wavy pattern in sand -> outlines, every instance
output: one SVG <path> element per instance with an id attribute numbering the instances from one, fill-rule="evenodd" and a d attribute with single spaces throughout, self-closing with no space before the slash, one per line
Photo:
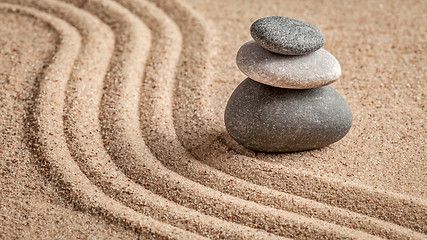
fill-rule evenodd
<path id="1" fill-rule="evenodd" d="M 100 102 L 103 90 L 103 81 L 98 81 L 89 86 L 81 81 L 74 81 L 70 88 L 69 116 L 73 116 L 66 124 L 69 128 L 70 148 L 79 156 L 78 160 L 87 173 L 99 186 L 129 207 L 151 215 L 158 219 L 204 235 L 234 237 L 246 237 L 251 238 L 264 235 L 258 231 L 229 223 L 198 213 L 193 210 L 184 208 L 157 195 L 134 183 L 120 172 L 116 170 L 104 148 L 97 120 L 99 113 L 97 108 Z M 120 93 L 120 86 L 135 88 L 133 84 L 140 85 L 140 78 L 134 78 L 133 74 L 140 75 L 142 72 L 146 54 L 147 45 L 141 45 L 143 38 L 148 34 L 135 35 L 139 29 L 145 29 L 141 24 L 124 9 L 112 3 L 104 6 L 104 15 L 100 15 L 100 19 L 115 19 L 116 26 L 111 26 L 117 37 L 116 45 L 122 45 L 115 49 L 105 81 L 110 87 L 106 92 Z M 120 94 L 112 94 L 112 105 L 116 105 L 117 96 L 124 97 Z M 82 7 L 89 10 L 94 9 L 100 9 L 99 6 L 92 6 L 88 4 Z M 151 7 L 150 5 L 140 6 L 133 6 L 141 11 Z M 97 101 L 87 105 L 86 99 L 93 99 Z M 91 120 L 89 124 L 85 124 L 87 120 Z M 109 104 L 104 107 L 109 109 Z M 132 98 L 125 93 L 126 97 Z M 105 14 L 108 10 L 109 15 Z"/>
<path id="2" fill-rule="evenodd" d="M 426 236 L 415 231 L 426 233 L 426 219 L 427 204 L 425 200 L 373 189 L 367 186 L 344 182 L 337 179 L 319 177 L 309 172 L 304 172 L 265 162 L 243 155 L 235 155 L 229 152 L 229 148 L 221 138 L 221 134 L 212 129 L 212 122 L 216 120 L 207 109 L 211 108 L 208 104 L 215 104 L 213 99 L 208 96 L 209 77 L 201 73 L 188 80 L 185 71 L 177 77 L 182 80 L 176 89 L 177 104 L 174 108 L 175 124 L 176 132 L 185 149 L 191 152 L 193 156 L 202 162 L 200 169 L 192 168 L 185 168 L 178 164 L 176 171 L 196 181 L 212 183 L 212 187 L 224 187 L 221 191 L 236 195 L 246 199 L 277 207 L 334 222 L 382 236 L 392 238 L 410 236 L 422 239 Z M 197 69 L 209 69 L 209 64 L 207 60 L 205 65 L 197 66 Z M 248 183 L 241 180 L 246 180 L 252 183 L 250 187 L 242 187 Z M 221 171 L 217 172 L 211 171 L 206 165 Z M 238 178 L 233 178 L 223 174 L 225 173 Z M 260 188 L 257 186 L 264 186 L 270 189 Z M 197 162 L 191 166 L 200 166 Z M 250 172 L 241 172 L 243 168 Z M 201 140 L 199 135 L 205 136 Z M 268 196 L 264 200 L 261 196 Z M 197 132 L 197 136 L 191 134 Z M 218 149 L 222 150 L 218 155 Z M 403 228 L 397 225 L 403 226 L 409 229 Z"/>
<path id="3" fill-rule="evenodd" d="M 155 220 L 126 207 L 113 199 L 107 196 L 95 186 L 90 181 L 74 161 L 65 141 L 64 130 L 62 123 L 62 117 L 67 81 L 69 76 L 75 77 L 79 75 L 78 71 L 80 64 L 99 64 L 101 73 L 95 73 L 94 78 L 98 74 L 102 75 L 103 61 L 108 61 L 108 57 L 111 53 L 104 41 L 105 33 L 101 31 L 86 32 L 89 36 L 81 36 L 76 29 L 59 19 L 34 9 L 11 5 L 2 3 L 2 7 L 10 9 L 20 14 L 26 14 L 42 20 L 50 24 L 60 35 L 61 40 L 58 45 L 56 54 L 51 63 L 40 78 L 40 86 L 35 90 L 37 97 L 34 108 L 34 123 L 36 130 L 35 141 L 40 147 L 39 151 L 49 169 L 51 178 L 57 182 L 61 190 L 67 191 L 67 197 L 81 208 L 106 216 L 116 222 L 121 222 L 141 232 L 145 237 L 156 238 L 201 238 L 195 235 Z M 52 4 L 47 1 L 45 6 L 51 6 L 53 11 L 57 8 L 68 10 L 66 14 L 72 15 L 75 11 L 67 6 Z M 96 58 L 97 50 L 105 51 L 107 56 L 99 56 L 104 59 Z M 96 27 L 97 25 L 86 24 L 84 25 Z M 87 62 L 89 58 L 96 62 Z M 76 19 L 85 16 L 80 14 Z"/>
<path id="4" fill-rule="evenodd" d="M 105 128 L 103 132 L 110 147 L 110 153 L 117 164 L 133 179 L 140 183 L 148 186 L 159 194 L 169 194 L 165 197 L 202 212 L 252 227 L 262 228 L 273 233 L 286 236 L 306 235 L 311 231 L 320 235 L 333 237 L 344 236 L 346 232 L 351 235 L 353 231 L 336 226 L 314 219 L 310 219 L 291 213 L 273 209 L 265 206 L 259 205 L 226 195 L 190 181 L 165 168 L 155 160 L 140 154 L 146 150 L 143 140 L 139 135 L 138 127 L 134 123 L 138 118 L 136 109 L 130 108 L 126 101 L 122 100 L 123 96 L 134 97 L 130 102 L 137 102 L 138 88 L 129 83 L 135 79 L 130 78 L 125 82 L 118 84 L 120 88 L 119 93 L 114 90 L 106 92 L 108 97 L 104 104 L 106 113 L 105 118 L 101 117 Z M 175 14 L 183 17 L 187 15 L 185 7 L 183 11 Z M 152 72 L 147 71 L 148 79 L 159 79 L 151 76 Z M 184 40 L 187 44 L 194 41 L 191 37 Z M 262 221 L 266 218 L 276 218 L 276 221 Z M 160 87 L 164 84 L 156 83 L 156 87 Z M 146 101 L 154 100 L 154 96 Z M 331 231 L 331 227 L 339 231 Z M 159 66 L 153 63 L 149 66 Z M 117 118 L 111 118 L 115 113 Z M 129 119 L 132 115 L 135 120 Z M 142 91 L 144 95 L 148 91 Z M 187 54 L 185 49 L 183 55 Z"/>
<path id="5" fill-rule="evenodd" d="M 265 185 L 272 176 L 284 176 L 283 171 L 277 171 L 270 175 L 261 175 L 265 172 L 271 172 L 272 166 L 262 166 L 247 175 L 242 175 L 240 169 L 245 168 L 258 167 L 261 162 L 257 161 L 250 162 L 238 156 L 229 155 L 225 153 L 227 148 L 223 146 L 216 140 L 207 140 L 208 144 L 195 155 L 201 156 L 203 162 L 211 163 L 211 166 L 221 170 L 222 172 L 215 171 L 197 161 L 188 164 L 187 160 L 192 159 L 183 148 L 180 152 L 184 156 L 178 156 L 170 166 L 179 173 L 197 181 L 209 185 L 213 188 L 222 188 L 221 190 L 250 200 L 334 222 L 358 229 L 362 229 L 381 236 L 394 238 L 408 236 L 421 238 L 425 236 L 415 232 L 381 220 L 351 212 L 347 210 L 318 203 L 289 194 L 283 192 L 296 193 L 293 187 L 297 190 L 307 188 L 303 186 L 296 186 L 310 182 L 313 188 L 326 189 L 328 194 L 332 188 L 338 193 L 345 191 L 350 193 L 343 195 L 347 200 L 359 196 L 360 192 L 367 204 L 384 205 L 380 202 L 373 202 L 378 199 L 385 200 L 392 199 L 392 203 L 406 208 L 408 215 L 405 220 L 400 222 L 415 229 L 423 223 L 423 213 L 425 204 L 421 201 L 407 205 L 409 202 L 406 197 L 389 195 L 379 192 L 375 192 L 364 186 L 347 186 L 333 179 L 323 179 L 317 178 L 311 174 L 295 172 L 290 169 L 286 170 L 287 178 L 292 180 L 292 185 L 282 179 L 277 180 L 284 186 L 289 185 L 287 191 L 280 192 L 260 187 L 223 174 L 228 173 L 252 181 L 253 176 L 260 176 L 258 185 Z M 203 69 L 209 69 L 208 62 L 209 57 L 201 56 L 199 60 L 188 64 L 196 69 L 191 73 L 200 72 L 189 76 L 187 71 L 182 71 L 178 78 L 182 80 L 177 86 L 177 92 L 175 96 L 180 99 L 176 102 L 181 104 L 175 107 L 176 125 L 177 132 L 182 133 L 184 145 L 189 133 L 196 131 L 205 133 L 209 137 L 209 127 L 214 118 L 204 119 L 210 114 L 203 109 L 209 109 L 206 103 L 210 103 L 210 99 L 203 99 L 203 95 L 207 93 L 207 87 L 209 83 L 209 76 L 204 75 Z M 163 157 L 166 165 L 170 162 L 169 157 L 176 155 L 179 143 L 174 136 L 173 126 L 168 126 L 158 131 L 160 123 L 152 121 L 145 125 L 155 127 L 145 132 L 157 132 L 148 136 L 153 142 L 152 147 L 156 149 L 156 143 L 162 140 L 157 136 L 173 136 L 166 140 L 174 139 L 176 145 L 169 153 L 163 155 L 168 142 L 164 141 L 163 149 L 157 149 L 159 159 Z M 209 144 L 213 145 L 212 149 L 224 149 L 224 154 L 220 156 L 215 156 L 205 149 Z M 188 149 L 193 150 L 203 139 L 197 138 L 187 142 Z M 162 121 L 169 118 L 170 123 L 171 113 L 158 116 L 154 115 L 145 119 L 158 119 Z M 167 103 L 159 103 L 158 109 L 168 109 Z M 371 213 L 372 207 L 364 212 L 374 216 L 381 211 Z M 316 196 L 321 202 L 337 196 L 326 196 L 322 199 Z M 393 213 L 399 212 L 391 206 L 384 206 Z M 198 58 L 196 54 L 190 52 L 188 59 Z M 191 39 L 196 37 L 189 35 L 187 43 L 191 43 Z M 411 213 L 415 208 L 418 212 L 415 217 Z M 229 169 L 232 165 L 237 166 L 233 172 Z M 204 129 L 194 123 L 198 124 L 205 123 Z M 348 208 L 352 207 L 351 202 L 343 207 Z M 198 44 L 204 40 L 200 39 L 194 43 Z M 155 112 L 155 108 L 145 112 Z M 273 190 L 276 182 L 272 180 Z M 211 35 L 204 38 L 210 40 Z M 193 66 L 201 61 L 201 65 Z M 412 220 L 409 224 L 404 221 Z M 198 25 L 186 22 L 185 24 Z M 317 198 L 309 196 L 312 200 Z M 200 30 L 192 32 L 200 32 L 204 31 Z M 417 221 L 413 220 L 421 216 Z M 310 188 L 305 192 L 310 192 Z"/>
<path id="6" fill-rule="evenodd" d="M 146 238 L 175 238 L 179 239 L 202 238 L 244 239 L 292 237 L 290 238 L 397 238 L 425 239 L 427 203 L 423 200 L 377 190 L 364 186 L 316 176 L 309 172 L 303 172 L 264 162 L 249 156 L 232 154 L 216 129 L 212 129 L 212 123 L 219 120 L 208 111 L 215 100 L 207 95 L 213 67 L 209 62 L 215 52 L 214 40 L 215 34 L 206 21 L 190 8 L 179 1 L 107 0 L 68 0 L 63 2 L 52 0 L 3 0 L 17 5 L 1 3 L 1 7 L 20 14 L 27 14 L 48 23 L 61 35 L 56 54 L 35 87 L 35 103 L 29 117 L 34 137 L 34 147 L 42 165 L 47 165 L 49 176 L 68 199 L 80 208 L 137 230 Z M 243 167 L 249 170 L 251 178 L 239 171 Z"/>

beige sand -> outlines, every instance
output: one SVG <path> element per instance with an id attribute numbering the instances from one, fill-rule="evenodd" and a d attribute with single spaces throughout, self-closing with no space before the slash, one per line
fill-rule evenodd
<path id="1" fill-rule="evenodd" d="M 356 238 L 427 239 L 427 160 L 426 147 L 427 19 L 427 3 L 423 1 L 294 1 L 272 0 L 261 1 L 139 0 L 0 0 L 0 239 L 58 238 L 127 239 L 203 239 Z M 309 22 L 319 27 L 326 36 L 325 48 L 337 57 L 342 67 L 342 77 L 332 85 L 348 102 L 354 114 L 353 128 L 344 139 L 324 149 L 290 154 L 271 154 L 255 153 L 236 144 L 226 132 L 223 122 L 225 104 L 234 89 L 245 77 L 235 66 L 235 55 L 241 44 L 250 40 L 249 27 L 254 20 L 268 15 L 283 15 Z"/>

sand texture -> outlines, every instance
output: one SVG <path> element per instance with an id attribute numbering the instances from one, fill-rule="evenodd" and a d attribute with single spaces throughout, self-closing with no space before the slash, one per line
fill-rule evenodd
<path id="1" fill-rule="evenodd" d="M 179 0 L 0 0 L 0 239 L 345 239 L 427 239 L 427 141 L 426 115 L 427 53 L 427 1 L 392 1 L 325 1 L 241 0 L 235 1 Z M 235 56 L 240 46 L 251 39 L 249 28 L 254 20 L 271 15 L 283 15 L 311 23 L 322 30 L 326 38 L 325 48 L 337 58 L 342 67 L 342 77 L 331 85 L 347 100 L 353 113 L 353 127 L 344 139 L 324 149 L 287 154 L 268 154 L 253 152 L 238 145 L 227 133 L 223 120 L 226 103 L 233 90 L 245 77 L 235 65 Z"/>

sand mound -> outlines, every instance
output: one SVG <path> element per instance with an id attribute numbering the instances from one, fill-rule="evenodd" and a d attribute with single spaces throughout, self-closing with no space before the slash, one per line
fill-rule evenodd
<path id="1" fill-rule="evenodd" d="M 344 33 L 327 47 L 341 54 L 343 67 L 362 65 L 353 72 L 347 69 L 336 87 L 348 100 L 355 114 L 355 127 L 344 140 L 325 149 L 291 154 L 256 154 L 239 146 L 226 134 L 222 119 L 225 102 L 238 82 L 244 79 L 233 64 L 235 51 L 249 34 L 239 27 L 247 27 L 258 15 L 243 14 L 240 9 L 254 11 L 250 5 L 223 2 L 205 3 L 194 1 L 193 6 L 178 0 L 169 1 L 155 0 L 0 0 L 1 46 L 0 84 L 4 87 L 2 93 L 0 151 L 5 153 L 1 160 L 4 167 L 2 184 L 10 184 L 2 192 L 3 197 L 1 215 L 0 238 L 12 238 L 30 236 L 58 237 L 58 231 L 67 238 L 88 236 L 122 238 L 130 237 L 188 239 L 197 238 L 249 239 L 268 238 L 362 238 L 425 239 L 427 232 L 427 203 L 424 184 L 426 177 L 424 111 L 426 72 L 423 62 L 427 44 L 414 37 L 425 36 L 425 32 L 407 33 L 411 42 L 390 43 L 401 52 L 410 51 L 391 60 L 409 67 L 412 72 L 402 72 L 394 67 L 394 81 L 387 80 L 390 66 L 386 70 L 364 63 L 374 56 L 361 51 L 373 49 L 374 45 L 358 45 L 346 38 L 355 29 L 342 30 L 343 25 L 324 24 L 325 36 Z M 70 219 L 68 227 L 76 230 L 68 233 L 60 230 L 62 225 L 42 213 L 51 205 L 52 216 Z M 29 197 L 20 198 L 16 195 L 21 189 L 36 188 L 40 186 L 47 191 L 28 191 Z M 426 18 L 413 22 L 406 16 L 404 24 L 425 28 Z M 398 113 L 389 112 L 394 108 L 381 105 L 381 101 L 394 101 Z M 19 220 L 18 216 L 33 211 L 43 215 Z M 422 14 L 427 6 L 423 4 L 417 9 L 406 6 L 407 11 Z M 260 8 L 258 14 L 287 15 Z M 377 75 L 372 83 L 364 80 L 373 70 Z M 39 222 L 29 230 L 25 225 L 29 219 Z M 295 7 L 294 17 L 305 16 Z M 229 26 L 242 16 L 240 25 Z M 23 202 L 29 205 L 28 210 L 22 211 Z M 47 225 L 50 231 L 38 232 Z M 371 128 L 373 120 L 380 123 Z M 380 93 L 380 87 L 390 90 Z M 227 38 L 234 33 L 239 37 Z M 398 105 L 406 100 L 407 106 Z M 395 41 L 407 40 L 405 36 Z M 395 9 L 392 4 L 385 7 Z"/>

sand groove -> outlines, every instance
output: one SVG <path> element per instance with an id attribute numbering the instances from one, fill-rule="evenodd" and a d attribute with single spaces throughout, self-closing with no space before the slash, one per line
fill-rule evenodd
<path id="1" fill-rule="evenodd" d="M 147 179 L 141 179 L 141 176 L 147 177 L 147 174 L 152 174 L 153 169 L 159 168 L 160 166 L 149 167 L 148 166 L 147 172 L 140 170 L 146 168 L 147 166 L 142 165 L 146 159 L 141 158 L 138 153 L 144 152 L 144 145 L 138 143 L 142 142 L 142 139 L 138 141 L 132 141 L 132 139 L 138 138 L 137 133 L 138 131 L 127 130 L 123 131 L 121 128 L 124 126 L 132 128 L 132 123 L 123 124 L 127 120 L 123 117 L 120 121 L 116 119 L 112 120 L 105 117 L 105 122 L 106 130 L 103 132 L 106 136 L 106 142 L 114 148 L 110 152 L 111 155 L 115 155 L 116 163 L 130 175 L 136 175 L 137 180 L 142 183 L 147 183 Z M 108 105 L 115 105 L 113 104 L 121 101 L 116 99 Z M 124 111 L 125 107 L 121 107 L 123 108 L 114 110 L 116 112 Z M 132 113 L 125 113 L 118 114 L 124 116 L 128 116 Z M 130 95 L 125 93 L 120 94 L 116 94 L 117 96 Z M 201 206 L 189 205 L 196 208 L 200 208 L 205 206 Z M 295 221 L 300 216 L 293 218 L 289 221 Z M 122 162 L 125 158 L 128 162 L 124 164 Z M 174 195 L 175 201 L 179 201 L 179 195 L 177 199 Z M 131 87 L 127 90 L 129 91 L 135 89 Z M 157 184 L 158 180 L 150 184 Z M 113 114 L 105 114 L 105 116 L 110 116 Z M 166 182 L 165 186 L 170 185 Z M 156 84 L 156 87 L 162 85 Z M 122 133 L 126 131 L 127 135 Z M 135 151 L 134 149 L 139 149 L 139 151 Z M 180 181 L 185 181 L 185 179 L 181 179 Z M 324 222 L 318 225 L 326 224 Z M 206 199 L 206 196 L 201 195 Z M 258 207 L 263 208 L 263 205 Z M 194 191 L 191 188 L 190 191 Z M 197 194 L 196 192 L 191 194 Z"/>
<path id="2" fill-rule="evenodd" d="M 99 125 L 96 120 L 98 115 L 97 109 L 102 95 L 102 78 L 95 79 L 93 76 L 89 83 L 81 81 L 78 75 L 85 74 L 80 72 L 76 72 L 76 76 L 72 77 L 69 89 L 69 99 L 68 104 L 66 125 L 69 131 L 68 135 L 69 137 L 70 147 L 78 159 L 87 176 L 94 181 L 106 192 L 133 208 L 151 215 L 157 215 L 155 218 L 178 225 L 187 230 L 192 230 L 203 234 L 223 236 L 244 237 L 247 235 L 251 238 L 263 235 L 250 229 L 238 226 L 234 224 L 227 224 L 215 219 L 201 214 L 182 207 L 153 194 L 125 177 L 122 173 L 115 170 L 115 166 L 109 161 L 109 157 L 103 148 L 102 141 L 99 131 Z M 116 35 L 123 35 L 122 29 L 128 29 L 130 23 L 122 19 L 117 19 L 118 25 L 116 31 Z M 141 43 L 141 39 L 128 39 L 124 38 L 117 41 L 118 44 Z M 122 59 L 112 59 L 112 61 L 121 61 L 126 64 L 132 56 L 124 55 Z M 137 51 L 133 55 L 139 57 L 146 56 Z M 77 69 L 84 69 L 88 64 L 83 64 Z M 113 5 L 114 12 L 121 8 Z M 129 45 L 127 49 L 135 49 L 135 46 Z M 113 56 L 119 56 L 122 54 L 118 52 Z M 118 76 L 116 72 L 113 76 L 117 79 Z M 233 234 L 234 231 L 239 232 L 239 235 Z M 109 19 L 115 18 L 108 15 Z M 136 64 L 128 66 L 138 66 Z M 119 14 L 121 18 L 123 14 Z"/>
<path id="3" fill-rule="evenodd" d="M 145 234 L 146 237 L 161 238 L 201 238 L 191 234 L 137 213 L 130 209 L 125 207 L 108 197 L 92 185 L 73 160 L 66 146 L 62 126 L 62 110 L 64 99 L 64 92 L 69 75 L 76 77 L 71 71 L 82 64 L 80 60 L 84 62 L 89 55 L 94 55 L 97 50 L 102 50 L 106 55 L 99 56 L 108 62 L 109 56 L 108 43 L 104 45 L 99 40 L 108 35 L 102 32 L 92 31 L 84 42 L 88 41 L 90 44 L 83 44 L 80 49 L 82 38 L 74 28 L 61 20 L 34 9 L 2 3 L 2 7 L 10 8 L 11 10 L 30 15 L 49 23 L 60 35 L 61 39 L 52 63 L 48 66 L 41 79 L 38 91 L 35 109 L 36 121 L 36 140 L 40 147 L 40 151 L 45 158 L 46 164 L 50 167 L 51 177 L 57 181 L 62 189 L 69 192 L 69 197 L 82 208 L 105 215 L 116 220 L 130 225 Z M 59 6 L 72 15 L 74 11 L 67 6 L 47 1 L 43 2 L 54 9 Z M 99 68 L 97 73 L 103 75 L 101 63 Z M 73 67 L 75 60 L 77 60 L 77 65 Z M 98 43 L 97 47 L 90 45 Z M 95 47 L 90 50 L 86 47 Z M 100 59 L 95 59 L 95 64 Z"/>
<path id="4" fill-rule="evenodd" d="M 191 161 L 191 166 L 186 162 L 192 160 L 191 156 L 186 155 L 185 150 L 179 150 L 179 143 L 174 137 L 173 127 L 170 119 L 171 113 L 161 113 L 160 109 L 168 109 L 169 103 L 163 99 L 163 102 L 157 101 L 158 109 L 147 106 L 148 110 L 141 114 L 155 113 L 150 116 L 143 117 L 147 123 L 143 124 L 151 131 L 143 131 L 148 139 L 147 142 L 156 154 L 159 159 L 164 159 L 163 163 L 187 177 L 194 180 L 208 185 L 213 188 L 223 188 L 219 190 L 232 194 L 242 193 L 243 198 L 280 208 L 344 225 L 357 229 L 365 230 L 370 233 L 385 237 L 398 238 L 409 237 L 422 239 L 425 236 L 417 233 L 394 224 L 351 212 L 347 210 L 334 207 L 308 200 L 299 197 L 268 189 L 264 189 L 257 186 L 226 175 L 221 172 L 215 171 L 196 161 Z M 199 116 L 191 114 L 199 112 L 203 109 L 210 108 L 202 104 L 200 98 L 207 90 L 203 85 L 208 85 L 207 77 L 196 76 L 193 81 L 185 81 L 178 87 L 188 83 L 187 92 L 179 92 L 175 95 L 183 97 L 176 102 L 184 103 L 176 108 L 177 116 L 180 116 L 179 111 L 182 111 L 181 115 L 185 115 L 184 119 L 191 120 L 192 124 L 201 122 L 205 119 L 198 121 L 193 120 Z M 191 109 L 190 114 L 184 111 L 192 105 L 188 103 L 194 100 L 199 101 L 196 109 Z M 190 132 L 197 128 L 197 126 L 186 127 L 181 125 L 178 130 Z M 193 139 L 188 143 L 193 147 L 200 142 L 200 139 Z M 222 168 L 227 167 L 230 159 L 224 158 L 227 163 L 223 162 L 219 162 Z M 205 66 L 191 67 L 197 69 L 205 69 L 210 68 Z M 176 162 L 168 163 L 169 157 L 174 157 Z M 173 141 L 174 148 L 169 147 L 170 153 L 167 146 Z M 142 101 L 142 106 L 149 100 L 149 96 L 145 101 Z M 164 126 L 164 121 L 169 122 L 169 126 Z M 204 112 L 201 116 L 208 116 L 208 113 Z M 182 79 L 187 78 L 184 71 Z M 182 156 L 174 156 L 178 153 L 182 154 Z M 155 85 L 162 88 L 160 83 Z M 243 169 L 248 165 L 242 164 Z M 151 91 L 147 87 L 146 92 Z M 163 136 L 167 136 L 162 142 Z M 159 141 L 163 143 L 159 147 Z M 169 90 L 165 89 L 162 91 L 166 92 Z M 189 95 L 194 97 L 188 99 Z M 215 157 L 210 156 L 214 161 Z M 263 198 L 259 196 L 268 196 Z M 157 95 L 162 92 L 158 91 Z M 206 124 L 207 128 L 210 126 Z M 224 184 L 217 184 L 220 182 Z"/>
<path id="5" fill-rule="evenodd" d="M 132 115 L 138 112 L 135 107 L 133 112 L 128 110 L 134 106 L 127 104 L 130 103 L 138 103 L 139 88 L 140 80 L 134 76 L 128 74 L 130 69 L 125 69 L 121 72 L 115 72 L 113 76 L 111 76 L 111 83 L 108 76 L 106 84 L 110 87 L 105 89 L 106 90 L 101 107 L 101 123 L 103 123 L 105 127 L 103 131 L 106 137 L 105 141 L 108 145 L 107 150 L 110 150 L 110 154 L 114 156 L 119 166 L 129 153 L 133 153 L 132 148 L 137 143 L 131 142 L 127 139 L 133 139 L 138 132 L 133 130 L 131 126 L 135 126 L 132 121 Z M 123 63 L 128 63 L 123 66 L 140 69 L 138 66 L 132 63 L 131 53 L 127 53 L 128 55 L 122 53 L 118 56 Z M 138 142 L 139 151 L 135 152 L 136 157 L 128 159 L 132 160 L 135 159 L 141 163 L 147 162 L 150 156 L 140 157 L 141 153 L 144 153 L 144 145 Z M 146 178 L 148 174 L 144 172 L 145 173 L 138 175 Z M 156 167 L 150 167 L 147 171 L 153 171 Z M 262 231 L 258 231 L 256 235 L 264 235 Z M 159 186 L 163 188 L 163 185 L 168 184 L 168 181 Z M 138 116 L 135 115 L 134 116 L 137 122 Z M 104 114 L 110 117 L 103 117 Z M 117 79 L 121 79 L 123 81 L 117 81 Z M 110 116 L 116 116 L 113 118 Z"/>
<path id="6" fill-rule="evenodd" d="M 318 177 L 309 172 L 300 171 L 266 162 L 244 155 L 236 155 L 229 152 L 229 146 L 225 145 L 221 139 L 221 131 L 215 128 L 215 118 L 209 110 L 213 108 L 208 104 L 215 104 L 214 100 L 209 97 L 209 77 L 197 77 L 190 81 L 184 81 L 177 85 L 176 92 L 178 106 L 174 106 L 175 126 L 176 132 L 182 144 L 200 161 L 222 172 L 253 183 L 257 185 L 293 195 L 311 200 L 326 204 L 340 209 L 328 207 L 325 213 L 335 209 L 334 213 L 343 217 L 341 221 L 335 216 L 331 218 L 313 211 L 319 211 L 312 201 L 308 208 L 313 207 L 308 213 L 307 206 L 296 211 L 335 222 L 359 229 L 363 229 L 385 237 L 392 237 L 405 236 L 423 239 L 426 235 L 417 233 L 416 231 L 426 233 L 427 211 L 427 205 L 426 200 L 371 188 L 367 186 L 343 181 L 332 178 Z M 218 181 L 226 181 L 224 176 L 213 179 L 207 179 L 212 177 L 212 172 L 207 169 L 200 170 L 197 174 L 193 172 L 185 173 L 195 168 L 184 170 L 180 173 L 190 178 L 197 178 L 194 176 L 203 176 L 202 171 L 209 171 L 204 181 L 217 185 Z M 236 189 L 242 189 L 240 181 L 235 183 L 236 179 L 228 179 L 229 185 L 225 184 L 230 192 L 240 193 Z M 242 167 L 250 172 L 241 172 Z M 205 66 L 199 66 L 198 69 L 209 68 Z M 363 223 L 359 222 L 361 218 L 365 219 Z M 292 200 L 292 207 L 297 202 Z M 254 198 L 252 193 L 252 201 L 258 201 Z M 204 139 L 200 139 L 200 135 L 205 136 Z M 251 198 L 251 193 L 245 197 Z M 346 209 L 355 213 L 341 210 Z M 188 77 L 183 74 L 182 79 Z M 230 189 L 232 185 L 235 189 Z M 284 202 L 276 201 L 280 204 Z"/>
<path id="7" fill-rule="evenodd" d="M 55 55 L 36 85 L 34 108 L 28 112 L 36 151 L 49 171 L 49 176 L 70 201 L 80 208 L 137 230 L 146 238 L 199 239 L 207 238 L 238 239 L 320 238 L 335 239 L 360 238 L 425 239 L 427 231 L 427 204 L 425 200 L 372 188 L 331 178 L 317 176 L 310 172 L 294 169 L 230 151 L 229 140 L 224 140 L 222 122 L 210 111 L 217 101 L 210 94 L 213 70 L 211 62 L 216 52 L 212 26 L 189 7 L 180 1 L 144 0 L 0 0 L 0 7 L 16 13 L 28 15 L 46 22 L 53 27 L 59 36 Z"/>
<path id="8" fill-rule="evenodd" d="M 225 145 L 217 133 L 217 140 L 213 140 L 208 148 L 224 151 L 220 154 L 209 154 L 214 152 L 208 151 L 201 152 L 189 144 L 189 140 L 182 141 L 187 143 L 188 150 L 190 151 L 202 161 L 210 166 L 219 170 L 222 172 L 253 183 L 286 193 L 293 194 L 308 199 L 345 209 L 372 217 L 368 222 L 376 218 L 406 227 L 415 231 L 426 233 L 425 224 L 427 218 L 425 214 L 427 207 L 425 200 L 385 191 L 370 188 L 367 186 L 346 182 L 336 179 L 316 176 L 309 172 L 297 170 L 266 162 L 259 161 L 258 159 L 243 155 L 236 155 L 229 153 L 229 146 Z M 180 129 L 183 138 L 185 138 L 185 130 L 188 134 L 188 129 L 195 129 L 197 126 L 185 126 L 188 122 L 179 124 L 177 129 Z M 196 102 L 197 108 L 201 111 L 207 107 Z M 409 236 L 418 235 L 422 240 L 425 236 L 408 231 Z M 248 170 L 249 173 L 242 174 L 239 170 L 243 167 Z M 385 229 L 393 230 L 397 225 L 390 225 Z M 186 109 L 190 112 L 195 112 L 194 109 Z M 190 105 L 186 103 L 186 106 L 182 105 L 180 109 Z M 208 132 L 206 125 L 204 131 Z M 182 118 L 188 120 L 188 116 Z M 192 130 L 201 132 L 204 130 Z"/>

